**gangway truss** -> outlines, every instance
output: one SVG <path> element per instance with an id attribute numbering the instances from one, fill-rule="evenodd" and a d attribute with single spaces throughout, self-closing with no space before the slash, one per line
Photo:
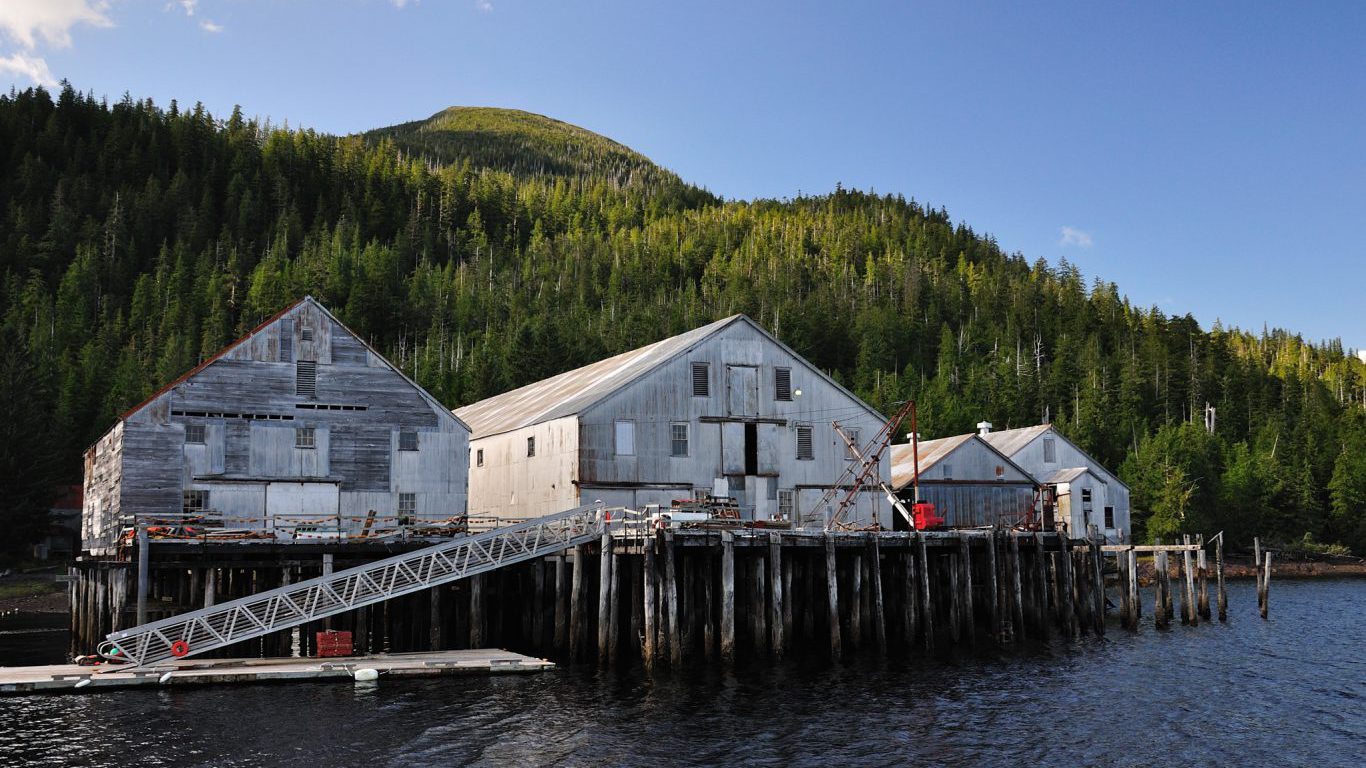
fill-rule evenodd
<path id="1" fill-rule="evenodd" d="M 554 514 L 491 530 L 417 550 L 109 634 L 99 648 L 100 656 L 132 664 L 110 665 L 110 669 L 125 670 L 207 652 L 292 627 L 554 553 L 600 538 L 613 514 L 599 502 Z"/>

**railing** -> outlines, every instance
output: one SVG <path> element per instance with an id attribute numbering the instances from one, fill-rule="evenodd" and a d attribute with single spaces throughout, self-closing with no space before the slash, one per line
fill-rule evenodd
<path id="1" fill-rule="evenodd" d="M 127 661 L 137 667 L 214 650 L 218 648 L 516 563 L 526 561 L 594 540 L 605 530 L 609 510 L 598 503 L 435 545 L 331 574 L 109 634 L 98 652 L 107 659 Z"/>

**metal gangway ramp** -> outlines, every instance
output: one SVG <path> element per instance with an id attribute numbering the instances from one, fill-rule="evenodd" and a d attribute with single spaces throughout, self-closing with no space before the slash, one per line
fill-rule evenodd
<path id="1" fill-rule="evenodd" d="M 454 540 L 149 623 L 110 633 L 98 651 L 106 659 L 130 662 L 131 666 L 111 666 L 110 670 L 125 670 L 206 652 L 288 628 L 553 553 L 598 539 L 608 526 L 608 509 L 600 502 Z"/>

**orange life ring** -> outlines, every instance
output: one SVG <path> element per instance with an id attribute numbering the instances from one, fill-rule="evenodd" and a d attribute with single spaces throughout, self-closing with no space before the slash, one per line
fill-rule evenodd
<path id="1" fill-rule="evenodd" d="M 170 653 L 177 658 L 186 656 L 189 652 L 190 648 L 187 642 L 183 640 L 178 640 L 171 644 Z"/>

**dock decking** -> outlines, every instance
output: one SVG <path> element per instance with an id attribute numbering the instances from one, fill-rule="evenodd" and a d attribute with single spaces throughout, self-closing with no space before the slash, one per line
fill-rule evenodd
<path id="1" fill-rule="evenodd" d="M 350 680 L 356 669 L 375 669 L 382 677 L 401 677 L 533 673 L 555 668 L 553 662 L 496 648 L 326 658 L 193 659 L 161 664 L 143 669 L 124 671 L 106 667 L 85 667 L 69 664 L 22 667 L 0 667 L 0 696 L 40 692 L 59 693 L 87 693 L 106 689 L 144 686 L 230 684 L 285 681 Z M 171 677 L 161 680 L 169 672 Z"/>

